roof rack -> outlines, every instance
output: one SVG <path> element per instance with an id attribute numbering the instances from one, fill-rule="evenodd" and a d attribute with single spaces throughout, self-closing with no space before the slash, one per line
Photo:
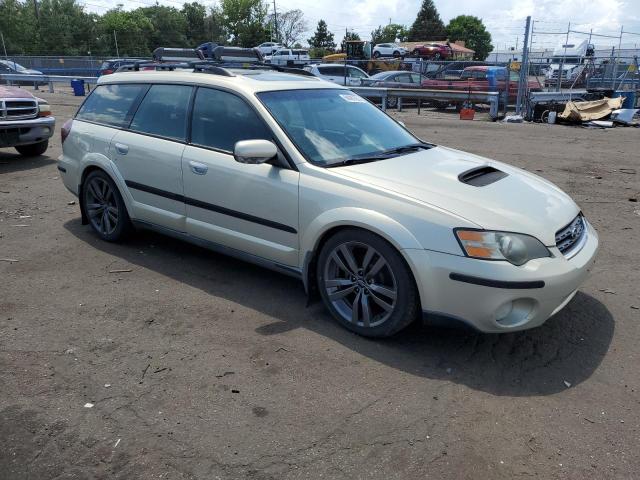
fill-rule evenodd
<path id="1" fill-rule="evenodd" d="M 115 72 L 125 72 L 146 70 L 165 71 L 173 71 L 178 69 L 187 70 L 191 70 L 196 73 L 206 73 L 229 77 L 236 76 L 230 69 L 249 70 L 264 70 L 306 76 L 315 76 L 310 72 L 302 69 L 291 67 L 286 67 L 258 62 L 246 62 L 230 61 L 226 60 L 207 60 L 166 63 L 154 61 L 135 61 L 129 64 L 121 65 Z"/>

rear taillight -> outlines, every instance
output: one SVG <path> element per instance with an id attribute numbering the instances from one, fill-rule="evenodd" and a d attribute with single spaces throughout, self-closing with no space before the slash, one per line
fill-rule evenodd
<path id="1" fill-rule="evenodd" d="M 61 129 L 61 143 L 63 144 L 66 139 L 70 133 L 71 131 L 73 119 L 68 119 L 63 125 Z"/>

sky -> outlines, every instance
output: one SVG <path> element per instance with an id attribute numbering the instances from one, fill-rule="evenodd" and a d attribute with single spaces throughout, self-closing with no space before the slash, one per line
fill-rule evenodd
<path id="1" fill-rule="evenodd" d="M 552 48 L 563 42 L 564 37 L 559 34 L 548 34 L 543 32 L 566 32 L 569 21 L 573 30 L 597 33 L 603 35 L 618 36 L 622 27 L 627 31 L 640 34 L 640 0 L 433 0 L 445 24 L 452 18 L 462 14 L 473 15 L 481 18 L 492 36 L 493 43 L 499 50 L 522 45 L 526 16 L 531 15 L 534 22 L 533 47 Z M 308 24 L 308 33 L 304 35 L 303 44 L 312 35 L 319 19 L 324 19 L 335 36 L 335 41 L 339 44 L 344 35 L 345 29 L 358 32 L 363 39 L 370 38 L 370 32 L 378 26 L 392 22 L 411 26 L 423 0 L 276 0 L 277 11 L 299 8 L 303 11 Z M 127 10 L 154 3 L 150 0 L 86 0 L 87 9 L 103 13 L 107 8 L 121 2 Z M 617 45 L 618 39 L 604 37 L 592 37 L 596 46 Z M 640 46 L 640 35 L 624 35 L 623 44 Z M 182 0 L 157 0 L 162 4 L 179 7 Z M 587 38 L 580 34 L 571 34 L 574 39 Z M 273 12 L 273 0 L 264 0 L 270 3 L 270 12 Z M 201 0 L 204 4 L 211 5 L 211 0 Z"/>

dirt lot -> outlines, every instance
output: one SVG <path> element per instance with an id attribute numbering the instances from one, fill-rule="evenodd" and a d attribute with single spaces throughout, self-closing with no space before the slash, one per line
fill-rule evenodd
<path id="1" fill-rule="evenodd" d="M 637 236 L 640 232 L 639 180 L 639 129 L 592 130 L 555 126 L 461 122 L 448 115 L 430 113 L 419 117 L 409 112 L 398 115 L 423 138 L 515 164 L 552 180 L 576 199 L 600 234 L 602 245 L 595 273 L 565 310 L 536 330 L 516 334 L 486 335 L 417 326 L 388 341 L 371 341 L 351 334 L 334 323 L 319 302 L 308 306 L 302 286 L 295 280 L 151 233 L 141 233 L 124 245 L 101 243 L 81 221 L 77 204 L 59 180 L 55 160 L 61 150 L 57 133 L 46 156 L 23 160 L 11 150 L 0 151 L 0 256 L 19 262 L 0 261 L 0 479 L 223 479 L 238 478 L 271 479 L 361 478 L 366 479 L 636 478 L 640 469 L 640 354 L 640 263 Z M 75 110 L 78 98 L 58 93 L 49 95 L 60 126 Z"/>

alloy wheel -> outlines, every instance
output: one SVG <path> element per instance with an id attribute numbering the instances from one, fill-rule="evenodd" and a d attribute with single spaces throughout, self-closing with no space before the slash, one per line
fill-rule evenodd
<path id="1" fill-rule="evenodd" d="M 117 228 L 119 219 L 117 202 L 114 190 L 111 186 L 105 179 L 98 177 L 94 177 L 88 182 L 86 192 L 86 211 L 90 221 L 95 230 L 106 236 L 112 234 Z"/>
<path id="2" fill-rule="evenodd" d="M 342 318 L 356 326 L 368 328 L 383 324 L 394 312 L 398 295 L 398 288 L 395 276 L 387 260 L 375 249 L 369 245 L 354 241 L 340 244 L 332 250 L 328 256 L 324 266 L 324 288 L 328 299 Z"/>

